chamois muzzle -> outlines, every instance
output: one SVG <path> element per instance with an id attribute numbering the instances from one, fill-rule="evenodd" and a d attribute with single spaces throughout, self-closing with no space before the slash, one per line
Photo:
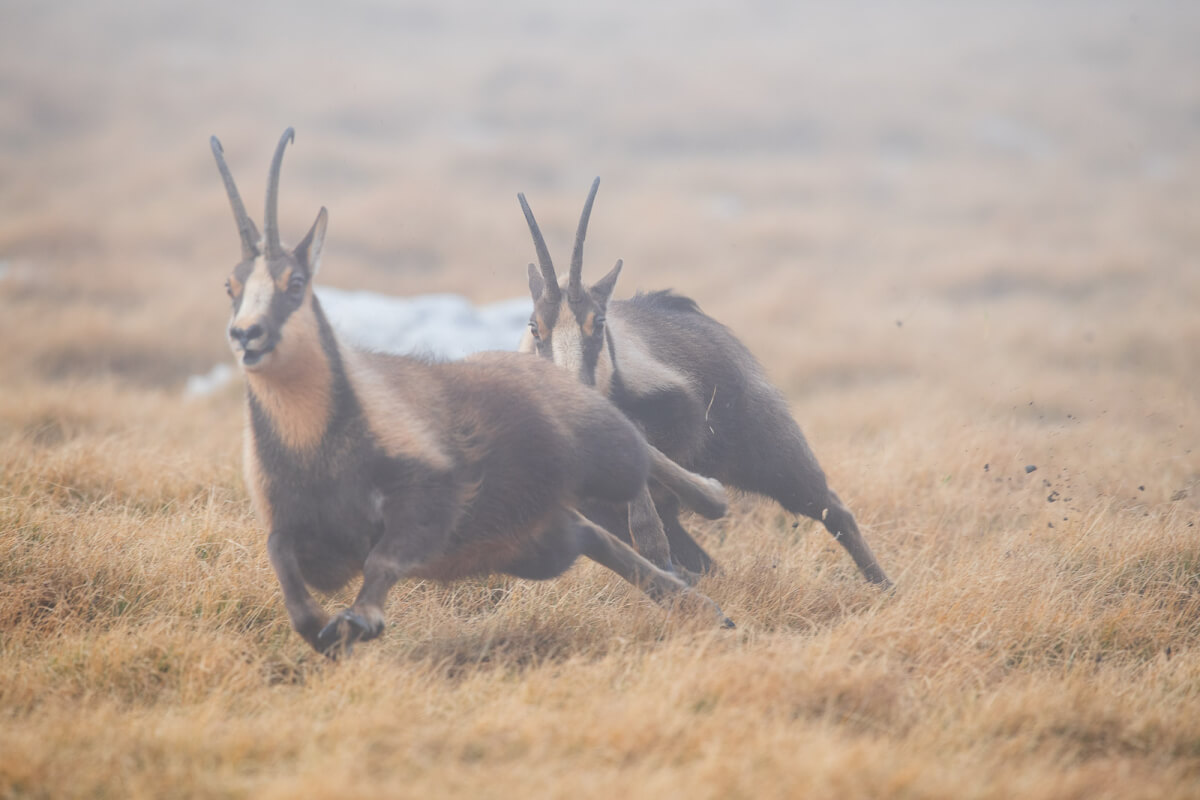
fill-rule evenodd
<path id="1" fill-rule="evenodd" d="M 257 366 L 274 348 L 275 342 L 263 325 L 255 323 L 246 327 L 234 326 L 230 327 L 229 334 L 235 353 L 239 353 L 243 365 L 247 367 Z"/>

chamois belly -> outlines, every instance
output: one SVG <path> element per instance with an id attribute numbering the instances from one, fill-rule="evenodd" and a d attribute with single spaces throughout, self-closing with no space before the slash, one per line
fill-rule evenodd
<path id="1" fill-rule="evenodd" d="M 500 372 L 494 383 L 480 381 L 473 393 L 460 397 L 450 411 L 459 422 L 454 432 L 458 457 L 454 477 L 454 505 L 458 509 L 448 531 L 446 545 L 441 555 L 414 572 L 416 577 L 448 581 L 466 577 L 486 575 L 536 549 L 550 522 L 565 504 L 573 500 L 581 477 L 573 440 L 515 398 L 521 396 L 507 383 L 509 374 Z"/>

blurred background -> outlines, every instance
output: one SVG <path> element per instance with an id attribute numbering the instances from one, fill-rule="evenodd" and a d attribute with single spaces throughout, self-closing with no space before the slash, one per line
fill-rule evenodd
<path id="1" fill-rule="evenodd" d="M 514 195 L 525 191 L 559 260 L 564 262 L 589 181 L 603 177 L 588 240 L 584 276 L 599 277 L 619 256 L 627 263 L 616 294 L 674 286 L 740 333 L 792 399 L 869 397 L 873 408 L 940 398 L 969 419 L 1043 399 L 1076 416 L 1098 402 L 1166 414 L 1195 400 L 1200 217 L 1200 5 L 1184 2 L 633 3 L 264 2 L 184 4 L 7 1 L 0 33 L 0 374 L 7 385 L 99 378 L 176 392 L 187 377 L 227 360 L 223 279 L 238 257 L 238 239 L 207 140 L 218 134 L 253 217 L 260 219 L 267 163 L 283 128 L 297 128 L 282 171 L 281 220 L 285 241 L 297 241 L 324 204 L 332 215 L 320 283 L 403 296 L 452 291 L 480 304 L 525 296 L 525 265 L 535 255 Z M 888 425 L 888 411 L 862 411 L 854 429 Z"/>

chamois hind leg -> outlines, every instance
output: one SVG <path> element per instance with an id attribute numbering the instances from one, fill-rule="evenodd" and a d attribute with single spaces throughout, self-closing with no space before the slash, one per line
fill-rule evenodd
<path id="1" fill-rule="evenodd" d="M 822 522 L 826 528 L 843 547 L 847 550 L 866 579 L 885 588 L 890 587 L 892 583 L 879 565 L 871 549 L 862 534 L 853 515 L 833 490 L 828 488 L 828 509 Z"/>
<path id="2" fill-rule="evenodd" d="M 689 587 L 680 579 L 656 567 L 610 533 L 591 522 L 573 510 L 574 530 L 579 542 L 582 554 L 615 572 L 629 582 L 641 589 L 658 604 L 668 608 L 674 601 L 684 599 L 700 602 L 716 614 L 723 627 L 734 627 L 733 623 L 711 599 Z"/>
<path id="3" fill-rule="evenodd" d="M 666 569 L 694 585 L 702 573 L 718 571 L 716 565 L 703 549 L 680 524 L 677 517 L 680 506 L 675 495 L 663 489 L 656 489 L 651 495 L 669 550 L 671 569 Z M 645 555 L 640 544 L 635 544 L 638 534 L 629 514 L 630 508 L 625 504 L 604 501 L 588 500 L 581 504 L 580 511 L 590 520 Z"/>
<path id="4" fill-rule="evenodd" d="M 585 497 L 578 508 L 589 520 L 617 536 L 622 542 L 632 545 L 636 551 L 656 566 L 670 572 L 672 551 L 661 520 L 655 508 L 655 501 L 644 486 L 632 501 L 624 503 Z"/>
<path id="5" fill-rule="evenodd" d="M 718 574 L 720 569 L 714 560 L 681 524 L 678 518 L 680 507 L 679 501 L 674 495 L 666 493 L 657 493 L 654 500 L 670 548 L 671 558 L 677 573 L 692 583 L 701 574 Z"/>
<path id="6" fill-rule="evenodd" d="M 822 473 L 818 487 L 810 478 L 808 483 L 797 486 L 790 492 L 771 495 L 788 510 L 820 521 L 837 542 L 849 553 L 862 574 L 869 582 L 889 588 L 891 582 L 883 571 L 862 534 L 852 514 L 833 490 L 829 489 Z"/>
<path id="7" fill-rule="evenodd" d="M 633 546 L 639 554 L 660 569 L 671 572 L 671 552 L 666 534 L 648 487 L 643 487 L 642 491 L 628 505 L 628 529 Z"/>
<path id="8" fill-rule="evenodd" d="M 791 418 L 786 417 L 791 436 L 775 435 L 775 441 L 745 442 L 751 447 L 743 452 L 738 467 L 739 475 L 734 485 L 772 497 L 789 511 L 820 521 L 829 532 L 850 554 L 860 571 L 869 582 L 888 587 L 891 583 L 877 561 L 851 513 L 834 491 L 829 488 L 824 474 L 802 434 Z"/>

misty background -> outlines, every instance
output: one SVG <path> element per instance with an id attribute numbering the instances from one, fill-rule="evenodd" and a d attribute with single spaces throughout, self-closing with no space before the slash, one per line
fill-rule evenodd
<path id="1" fill-rule="evenodd" d="M 207 141 L 218 134 L 252 215 L 258 220 L 271 149 L 286 125 L 298 132 L 282 169 L 281 220 L 285 241 L 297 241 L 324 204 L 332 215 L 320 283 L 402 297 L 453 292 L 481 305 L 522 297 L 533 249 L 514 195 L 526 192 L 558 260 L 564 260 L 589 181 L 602 176 L 585 262 L 585 276 L 598 277 L 620 256 L 627 264 L 616 294 L 670 286 L 689 294 L 744 337 L 787 391 L 915 375 L 935 381 L 940 363 L 969 367 L 993 359 L 1015 389 L 1031 339 L 1065 350 L 1107 339 L 1113 360 L 1179 375 L 1190 363 L 1185 336 L 1156 341 L 1165 320 L 1190 319 L 1200 216 L 1200 6 L 1185 2 L 946 3 L 614 2 L 591 5 L 520 3 L 311 3 L 5 2 L 0 30 L 0 301 L 12 370 L 54 378 L 108 373 L 141 384 L 172 386 L 226 358 L 222 281 L 237 257 L 237 239 Z"/>

